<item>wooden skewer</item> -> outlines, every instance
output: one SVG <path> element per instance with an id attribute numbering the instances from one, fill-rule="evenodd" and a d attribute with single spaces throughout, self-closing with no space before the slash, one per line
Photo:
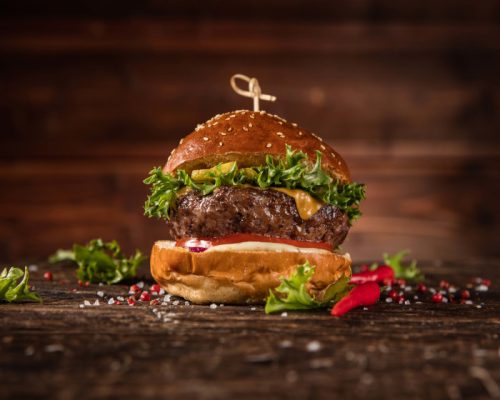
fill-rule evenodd
<path id="1" fill-rule="evenodd" d="M 269 101 L 274 102 L 277 98 L 271 95 L 262 93 L 259 83 L 257 79 L 253 77 L 251 78 L 245 75 L 241 74 L 236 74 L 231 77 L 230 82 L 231 86 L 235 92 L 242 96 L 247 97 L 253 98 L 254 107 L 254 111 L 260 111 L 259 100 Z M 236 80 L 238 79 L 248 82 L 248 90 L 244 90 L 238 87 Z"/>

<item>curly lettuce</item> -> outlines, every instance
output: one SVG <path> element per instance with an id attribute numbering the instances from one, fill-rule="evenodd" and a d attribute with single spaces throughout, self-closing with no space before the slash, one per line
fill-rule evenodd
<path id="1" fill-rule="evenodd" d="M 12 267 L 8 269 L 4 268 L 0 275 L 0 301 L 5 301 L 10 302 L 27 300 L 41 302 L 41 299 L 39 295 L 31 290 L 29 284 L 29 272 L 27 267 L 23 270 L 16 267 Z"/>
<path id="2" fill-rule="evenodd" d="M 276 289 L 270 291 L 266 302 L 265 309 L 265 313 L 272 313 L 291 310 L 306 310 L 324 308 L 328 307 L 342 298 L 350 291 L 349 278 L 345 276 L 329 286 L 324 290 L 315 299 L 308 293 L 308 284 L 314 274 L 315 266 L 310 265 L 307 261 L 303 264 L 298 266 L 294 273 L 289 277 L 280 277 L 281 283 Z"/>
<path id="3" fill-rule="evenodd" d="M 137 250 L 131 257 L 127 258 L 123 253 L 119 245 L 116 241 L 104 242 L 100 239 L 94 239 L 84 246 L 77 244 L 74 245 L 72 250 L 59 250 L 49 258 L 49 262 L 53 263 L 65 260 L 70 260 L 75 262 L 78 266 L 76 273 L 78 279 L 85 282 L 114 284 L 129 279 L 136 277 L 138 268 L 146 258 Z"/>
<path id="4" fill-rule="evenodd" d="M 238 168 L 236 162 L 225 164 L 220 164 L 213 168 L 200 179 L 195 179 L 183 170 L 179 170 L 174 174 L 163 173 L 161 168 L 157 167 L 150 171 L 149 176 L 144 180 L 145 184 L 150 185 L 150 194 L 147 199 L 144 208 L 144 214 L 149 217 L 153 217 L 169 219 L 172 211 L 175 207 L 178 192 L 185 187 L 199 191 L 204 195 L 210 194 L 217 188 L 224 185 L 237 185 L 248 184 L 264 189 L 275 187 L 290 189 L 301 189 L 328 204 L 334 205 L 347 214 L 350 222 L 358 218 L 361 214 L 359 207 L 360 202 L 365 198 L 365 185 L 357 183 L 342 183 L 328 175 L 321 167 L 322 153 L 317 150 L 315 164 L 308 163 L 308 155 L 301 151 L 292 150 L 290 146 L 286 144 L 286 154 L 283 159 L 275 160 L 270 154 L 266 158 L 265 165 L 248 168 Z"/>

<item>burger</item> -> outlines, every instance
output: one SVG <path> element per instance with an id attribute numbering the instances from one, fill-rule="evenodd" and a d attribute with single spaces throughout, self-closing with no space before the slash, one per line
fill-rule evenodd
<path id="1" fill-rule="evenodd" d="M 145 216 L 165 219 L 165 240 L 157 241 L 153 247 L 150 262 L 152 276 L 166 291 L 195 303 L 262 303 L 283 278 L 291 276 L 304 262 L 315 267 L 307 286 L 308 295 L 315 298 L 341 279 L 348 279 L 351 274 L 351 257 L 339 249 L 353 221 L 360 216 L 359 203 L 364 197 L 364 185 L 352 182 L 346 163 L 338 153 L 318 136 L 278 116 L 262 111 L 239 110 L 218 115 L 198 126 L 173 149 L 165 166 L 154 168 L 144 182 L 149 185 L 151 191 L 145 205 Z"/>

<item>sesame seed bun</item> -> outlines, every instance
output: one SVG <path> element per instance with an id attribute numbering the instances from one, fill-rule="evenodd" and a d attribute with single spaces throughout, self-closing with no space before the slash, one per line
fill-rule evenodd
<path id="1" fill-rule="evenodd" d="M 294 273 L 298 265 L 308 261 L 317 267 L 307 289 L 309 293 L 314 296 L 343 277 L 351 275 L 351 260 L 349 254 L 341 254 L 324 251 L 308 252 L 244 250 L 207 251 L 200 253 L 191 252 L 184 248 L 175 246 L 175 241 L 159 241 L 154 244 L 150 260 L 152 276 L 168 293 L 182 297 L 194 303 L 220 303 L 233 304 L 264 303 L 270 289 L 276 288 L 280 283 L 280 277 L 287 277 Z"/>
<path id="2" fill-rule="evenodd" d="M 323 169 L 332 176 L 344 183 L 351 182 L 349 170 L 345 162 L 338 153 L 318 136 L 306 130 L 275 115 L 269 114 L 263 111 L 257 112 L 245 110 L 240 110 L 218 115 L 203 124 L 199 125 L 193 132 L 181 140 L 178 147 L 173 150 L 164 168 L 164 172 L 172 173 L 179 169 L 183 169 L 189 172 L 195 169 L 209 168 L 222 162 L 236 161 L 240 167 L 260 166 L 264 164 L 266 155 L 270 155 L 277 159 L 285 157 L 287 143 L 295 150 L 301 150 L 307 154 L 312 164 L 316 159 L 316 151 L 320 151 L 323 155 L 322 162 Z"/>

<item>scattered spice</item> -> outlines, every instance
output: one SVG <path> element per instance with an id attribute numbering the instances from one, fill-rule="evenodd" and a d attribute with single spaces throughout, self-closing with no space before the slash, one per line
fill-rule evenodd
<path id="1" fill-rule="evenodd" d="M 140 300 L 146 302 L 151 300 L 151 296 L 150 296 L 149 292 L 145 291 L 143 291 L 140 296 Z"/>

